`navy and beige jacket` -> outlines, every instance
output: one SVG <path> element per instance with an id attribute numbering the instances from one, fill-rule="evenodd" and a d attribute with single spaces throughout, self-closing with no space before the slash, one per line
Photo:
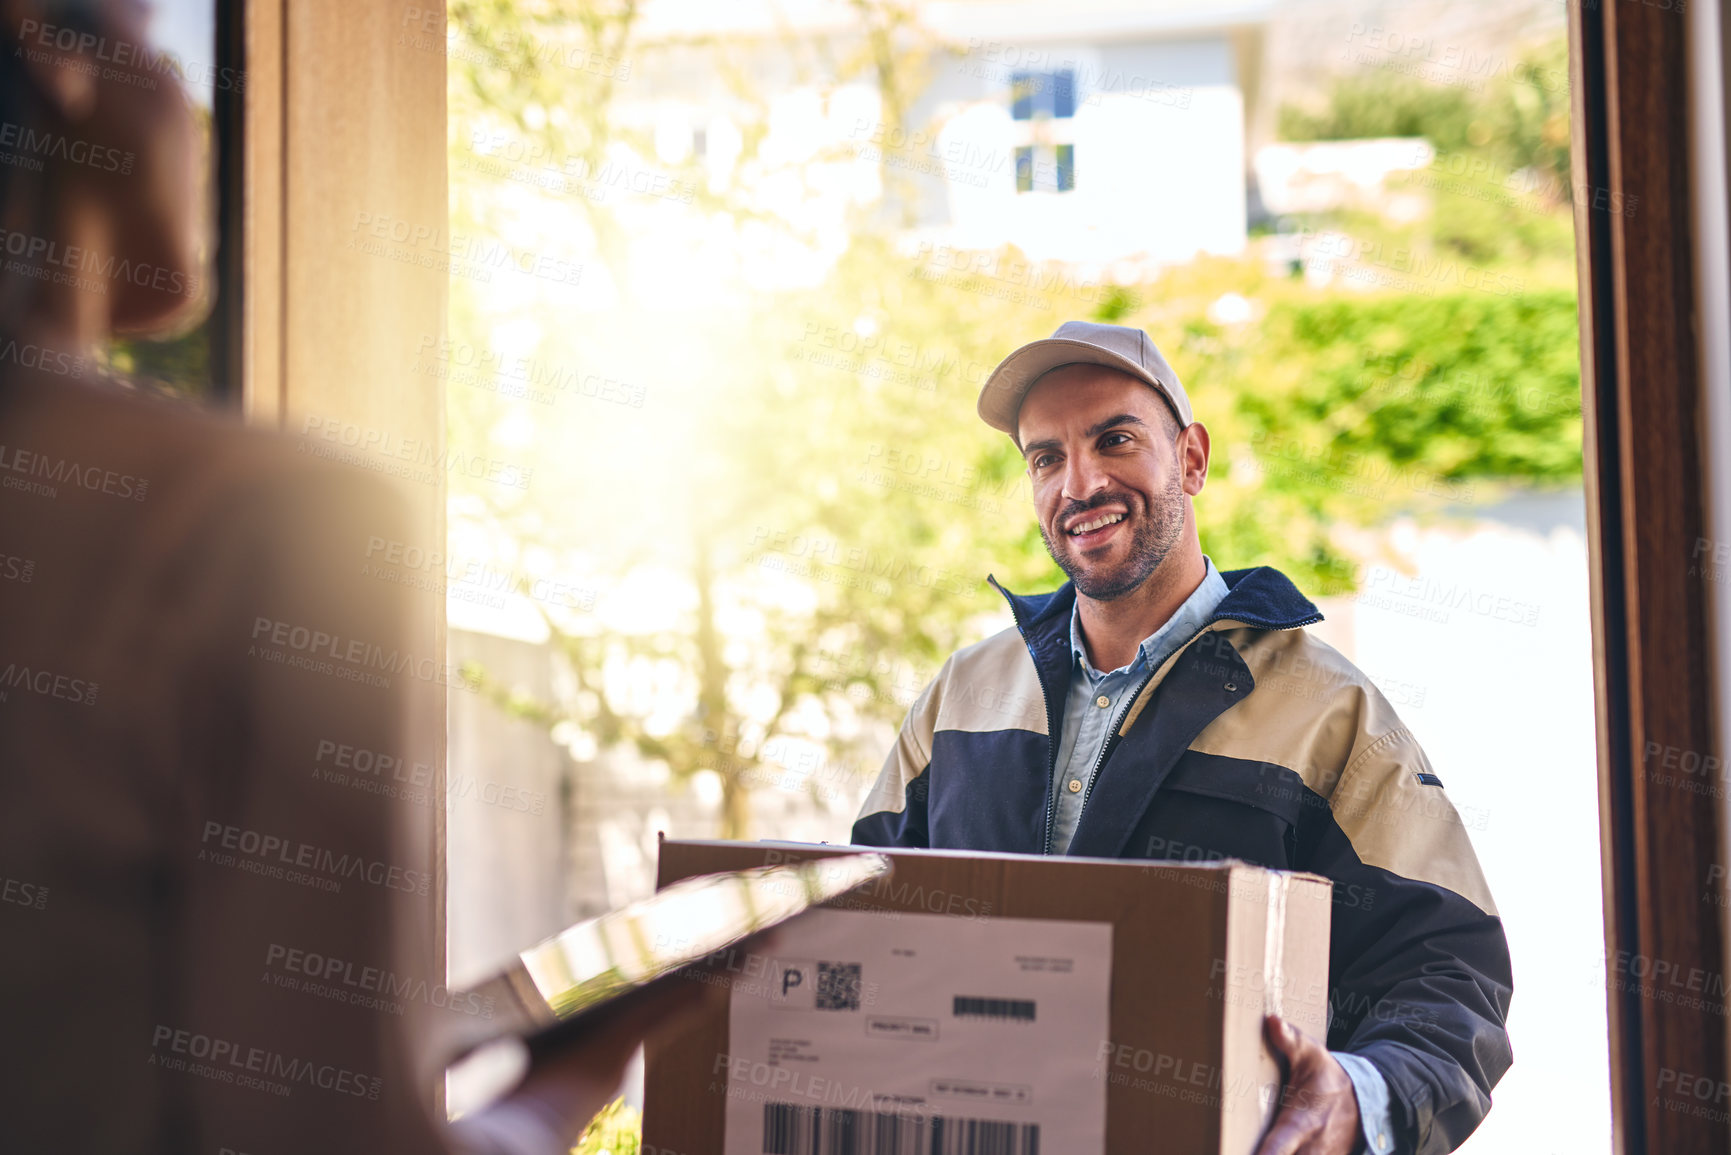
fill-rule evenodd
<path id="1" fill-rule="evenodd" d="M 1304 630 L 1322 616 L 1285 576 L 1267 567 L 1223 573 L 1230 590 L 1204 628 L 1148 677 L 1106 745 L 1068 853 L 1075 856 L 1196 860 L 1230 857 L 1273 868 L 1312 871 L 1334 880 L 1328 1048 L 1359 1054 L 1379 1068 L 1390 1088 L 1398 1150 L 1428 1154 L 1453 1150 L 1475 1129 L 1512 1057 L 1505 1026 L 1513 982 L 1505 934 L 1463 823 L 1415 739 L 1377 688 L 1348 659 Z M 1052 820 L 1053 763 L 1072 666 L 1069 627 L 1075 592 L 1070 583 L 1051 594 L 1021 597 L 1006 592 L 1017 626 L 955 653 L 916 701 L 853 830 L 855 844 L 1044 853 Z"/>

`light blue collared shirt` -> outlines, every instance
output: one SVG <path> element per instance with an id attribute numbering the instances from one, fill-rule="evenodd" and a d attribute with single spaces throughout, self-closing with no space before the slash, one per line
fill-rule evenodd
<path id="1" fill-rule="evenodd" d="M 1355 1054 L 1340 1052 L 1329 1052 L 1341 1064 L 1354 1085 L 1360 1114 L 1362 1132 L 1371 1155 L 1391 1155 L 1395 1147 L 1391 1111 L 1390 1092 L 1385 1078 L 1371 1062 Z"/>
<path id="2" fill-rule="evenodd" d="M 1054 773 L 1054 813 L 1048 852 L 1065 854 L 1071 842 L 1108 738 L 1129 706 L 1134 691 L 1144 678 L 1200 631 L 1229 591 L 1210 559 L 1205 558 L 1205 576 L 1198 586 L 1162 626 L 1141 642 L 1132 663 L 1105 674 L 1092 667 L 1082 636 L 1078 604 L 1073 608 L 1070 632 L 1073 662 Z"/>
<path id="3" fill-rule="evenodd" d="M 1070 633 L 1073 662 L 1053 778 L 1054 806 L 1049 853 L 1064 854 L 1070 847 L 1105 744 L 1130 704 L 1130 698 L 1143 679 L 1201 631 L 1230 591 L 1210 559 L 1205 557 L 1205 575 L 1201 583 L 1164 624 L 1139 644 L 1136 656 L 1127 666 L 1103 674 L 1092 666 L 1083 641 L 1078 605 L 1073 608 Z M 1340 1062 L 1354 1085 L 1364 1135 L 1370 1155 L 1390 1155 L 1394 1147 L 1389 1090 L 1385 1079 L 1370 1061 L 1350 1053 L 1330 1052 Z"/>

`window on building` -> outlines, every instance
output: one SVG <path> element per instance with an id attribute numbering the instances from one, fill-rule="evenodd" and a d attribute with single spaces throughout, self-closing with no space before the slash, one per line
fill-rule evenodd
<path id="1" fill-rule="evenodd" d="M 1016 171 L 1016 187 L 1018 192 L 1068 192 L 1074 190 L 1074 144 L 1038 144 L 1018 147 L 1015 151 Z"/>
<path id="2" fill-rule="evenodd" d="M 1075 112 L 1074 70 L 1064 69 L 1052 71 L 1017 71 L 1012 74 L 1012 114 L 1014 119 L 1021 121 L 1049 118 L 1058 119 L 1073 117 Z"/>
<path id="3" fill-rule="evenodd" d="M 1018 133 L 1024 142 L 1015 148 L 1016 192 L 1066 192 L 1074 190 L 1074 144 L 1060 139 L 1069 135 L 1076 108 L 1074 71 L 1069 69 L 1044 71 L 1019 71 L 1012 74 L 1011 85 L 1012 117 L 1019 122 Z"/>

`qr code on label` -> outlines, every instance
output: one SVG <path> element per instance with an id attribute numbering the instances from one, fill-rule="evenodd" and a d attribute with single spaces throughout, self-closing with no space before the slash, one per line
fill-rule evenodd
<path id="1" fill-rule="evenodd" d="M 816 1010 L 859 1010 L 861 989 L 861 963 L 817 962 L 818 982 L 816 997 Z"/>

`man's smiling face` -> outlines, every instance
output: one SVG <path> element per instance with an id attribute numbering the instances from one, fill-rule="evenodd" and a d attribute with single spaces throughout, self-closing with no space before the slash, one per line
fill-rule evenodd
<path id="1" fill-rule="evenodd" d="M 1046 373 L 1028 393 L 1017 416 L 1018 436 L 1031 481 L 1036 516 L 1047 550 L 1083 596 L 1107 602 L 1139 588 L 1181 540 L 1189 512 L 1187 496 L 1199 491 L 1206 468 L 1206 436 L 1197 425 L 1182 440 L 1177 417 L 1152 387 L 1119 370 L 1092 364 L 1073 364 Z M 1200 458 L 1181 452 L 1182 444 L 1198 436 L 1201 441 Z"/>

